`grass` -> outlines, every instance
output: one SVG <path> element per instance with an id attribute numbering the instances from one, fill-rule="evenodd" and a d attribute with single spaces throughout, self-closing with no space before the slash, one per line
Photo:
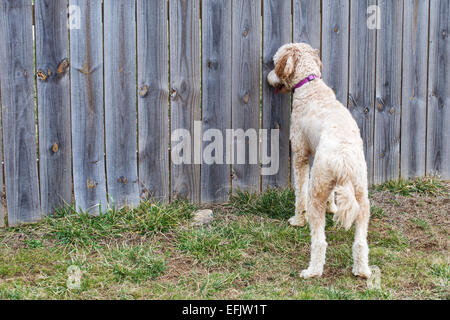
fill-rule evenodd
<path id="1" fill-rule="evenodd" d="M 381 287 L 369 289 L 366 282 L 351 275 L 353 229 L 347 232 L 335 225 L 331 216 L 327 216 L 327 261 L 323 278 L 307 280 L 299 278 L 299 273 L 309 262 L 310 241 L 309 228 L 292 228 L 286 221 L 294 212 L 294 194 L 292 190 L 269 189 L 261 195 L 237 192 L 226 205 L 213 207 L 215 219 L 210 225 L 198 228 L 190 225 L 192 214 L 199 208 L 186 202 L 176 202 L 171 204 L 143 203 L 136 209 L 111 210 L 97 217 L 92 217 L 69 208 L 61 211 L 37 224 L 0 230 L 0 299 L 321 299 L 449 299 L 449 257 L 446 245 L 437 245 L 431 240 L 442 236 L 448 240 L 446 228 L 438 228 L 439 214 L 418 216 L 408 208 L 403 208 L 403 200 L 411 198 L 397 193 L 398 205 L 392 205 L 391 199 L 373 200 L 371 225 L 369 230 L 370 264 L 381 268 Z M 73 266 L 79 269 L 81 275 L 79 288 L 68 287 L 68 269 Z M 427 204 L 426 197 L 434 192 L 415 194 L 416 201 Z M 406 219 L 408 229 L 400 229 L 393 221 Z M 382 189 L 392 191 L 386 186 L 373 189 L 371 193 L 375 199 Z M 415 182 L 415 189 L 429 190 Z M 391 209 L 398 207 L 398 212 Z"/>
<path id="2" fill-rule="evenodd" d="M 380 191 L 389 191 L 395 194 L 399 194 L 403 196 L 412 196 L 416 194 L 428 195 L 433 196 L 437 196 L 448 195 L 448 191 L 446 187 L 436 178 L 432 177 L 426 177 L 422 178 L 418 178 L 413 180 L 406 180 L 402 179 L 394 181 L 390 181 L 375 187 L 375 190 Z"/>
<path id="3" fill-rule="evenodd" d="M 163 204 L 144 202 L 138 208 L 133 210 L 125 209 L 120 211 L 110 210 L 103 214 L 97 217 L 92 217 L 85 213 L 78 213 L 73 208 L 69 208 L 57 211 L 54 217 L 48 217 L 44 224 L 48 229 L 49 234 L 63 244 L 77 244 L 88 247 L 97 245 L 102 239 L 114 237 L 118 239 L 123 238 L 125 233 L 132 233 L 140 235 L 148 235 L 167 232 L 176 227 L 179 222 L 190 218 L 196 207 L 186 202 L 176 202 L 169 204 Z"/>
<path id="4" fill-rule="evenodd" d="M 290 218 L 295 209 L 295 194 L 293 190 L 289 189 L 284 189 L 280 190 L 274 189 L 267 189 L 262 197 L 255 193 L 243 192 L 239 190 L 234 194 L 232 195 L 228 205 L 230 208 L 237 209 L 233 211 L 238 214 L 254 214 L 276 219 L 276 218 L 283 219 Z"/>
<path id="5" fill-rule="evenodd" d="M 424 220 L 419 218 L 415 219 L 414 218 L 409 220 L 416 225 L 421 229 L 423 230 L 427 230 L 430 229 L 430 226 L 428 222 Z"/>
<path id="6" fill-rule="evenodd" d="M 378 219 L 382 218 L 386 216 L 386 214 L 382 208 L 374 206 L 371 206 L 371 218 L 374 219 Z"/>
<path id="7" fill-rule="evenodd" d="M 110 251 L 106 259 L 106 266 L 113 270 L 113 273 L 116 281 L 123 282 L 128 280 L 134 283 L 138 283 L 149 279 L 154 280 L 164 273 L 166 268 L 166 264 L 164 258 L 154 254 L 151 249 L 143 246 L 131 246 L 123 245 Z"/>

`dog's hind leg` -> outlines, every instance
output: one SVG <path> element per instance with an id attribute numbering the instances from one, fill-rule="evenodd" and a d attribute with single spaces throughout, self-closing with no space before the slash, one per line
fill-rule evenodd
<path id="1" fill-rule="evenodd" d="M 309 160 L 308 156 L 300 151 L 294 151 L 294 178 L 296 202 L 295 205 L 295 215 L 289 219 L 289 223 L 294 226 L 304 227 L 306 223 L 306 207 L 308 190 L 309 178 Z"/>
<path id="2" fill-rule="evenodd" d="M 368 264 L 368 258 L 369 250 L 367 242 L 367 234 L 368 226 L 370 215 L 370 204 L 368 199 L 365 195 L 359 202 L 361 210 L 355 222 L 355 238 L 353 246 L 353 261 L 354 259 L 353 273 L 355 276 L 359 276 L 366 279 L 371 276 L 371 271 Z"/>
<path id="3" fill-rule="evenodd" d="M 326 250 L 327 246 L 325 234 L 325 220 L 327 200 L 334 186 L 330 181 L 326 175 L 321 175 L 321 171 L 326 171 L 318 168 L 317 159 L 312 170 L 310 188 L 308 193 L 307 212 L 307 218 L 311 231 L 311 259 L 308 269 L 302 271 L 300 275 L 304 278 L 319 277 L 322 275 L 325 262 Z"/>

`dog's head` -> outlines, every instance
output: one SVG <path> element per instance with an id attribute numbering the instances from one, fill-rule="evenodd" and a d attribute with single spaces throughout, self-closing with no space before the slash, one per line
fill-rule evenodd
<path id="1" fill-rule="evenodd" d="M 321 77 L 322 63 L 319 56 L 319 50 L 313 49 L 309 44 L 303 43 L 293 43 L 291 44 L 287 44 L 281 47 L 274 56 L 274 62 L 275 66 L 274 70 L 270 72 L 267 79 L 268 83 L 282 93 L 288 93 L 302 80 L 310 75 L 314 74 Z"/>

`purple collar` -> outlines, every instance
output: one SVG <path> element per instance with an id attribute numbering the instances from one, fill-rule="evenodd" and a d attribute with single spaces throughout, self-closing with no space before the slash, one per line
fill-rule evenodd
<path id="1" fill-rule="evenodd" d="M 320 77 L 318 76 L 313 74 L 304 79 L 294 87 L 293 91 L 295 92 L 295 90 L 300 88 L 306 84 L 316 79 L 320 79 Z"/>

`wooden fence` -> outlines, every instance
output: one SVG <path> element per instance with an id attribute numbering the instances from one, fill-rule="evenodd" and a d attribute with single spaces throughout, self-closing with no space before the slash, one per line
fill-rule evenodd
<path id="1" fill-rule="evenodd" d="M 222 202 L 227 200 L 230 190 L 240 189 L 258 191 L 271 187 L 287 187 L 290 182 L 290 152 L 289 139 L 290 96 L 276 95 L 264 80 L 273 66 L 272 58 L 279 45 L 290 42 L 307 42 L 321 50 L 325 80 L 336 92 L 338 99 L 348 106 L 358 123 L 364 140 L 370 181 L 375 183 L 430 174 L 450 178 L 450 99 L 449 40 L 450 0 L 136 0 L 34 0 L 0 0 L 0 78 L 4 169 L 0 171 L 0 187 L 5 205 L 0 207 L 0 225 L 7 219 L 9 226 L 37 220 L 59 207 L 75 203 L 76 208 L 95 214 L 111 205 L 137 205 L 141 199 L 150 198 L 165 201 L 179 197 L 198 202 Z M 280 129 L 280 171 L 274 176 L 260 176 L 261 166 L 252 164 L 173 164 L 170 155 L 171 132 L 178 127 L 194 131 L 194 121 L 201 121 L 203 129 Z"/>

